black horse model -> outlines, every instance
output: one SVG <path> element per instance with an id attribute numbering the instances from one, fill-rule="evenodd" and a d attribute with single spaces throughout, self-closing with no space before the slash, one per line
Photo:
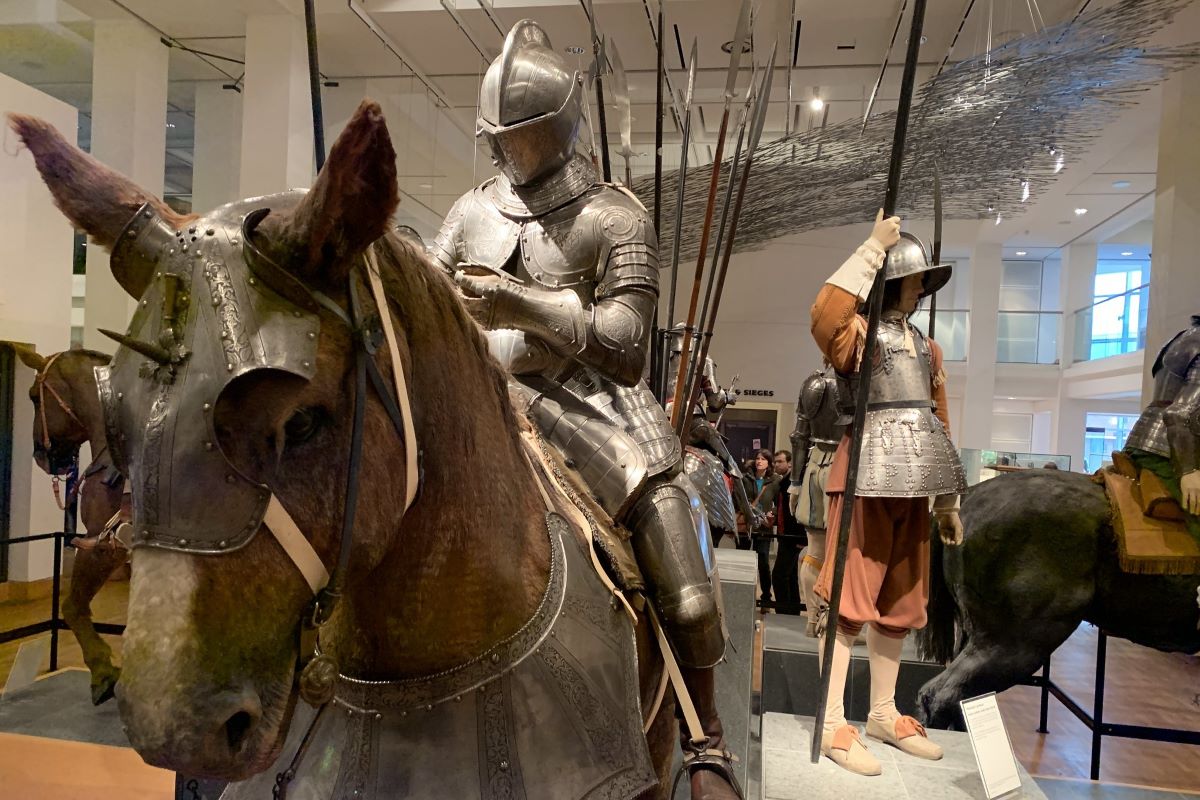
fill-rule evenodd
<path id="1" fill-rule="evenodd" d="M 1086 475 L 1056 470 L 1031 470 L 1002 475 L 969 489 L 960 511 L 966 537 L 961 547 L 943 548 L 937 536 L 933 536 L 932 575 L 928 626 L 918 634 L 917 644 L 924 657 L 950 666 L 920 690 L 919 704 L 924 723 L 937 729 L 960 726 L 959 700 L 991 691 L 1000 692 L 1031 676 L 1084 620 L 1115 636 L 1162 651 L 1192 653 L 1200 650 L 1200 575 L 1140 575 L 1121 571 L 1106 491 Z"/>

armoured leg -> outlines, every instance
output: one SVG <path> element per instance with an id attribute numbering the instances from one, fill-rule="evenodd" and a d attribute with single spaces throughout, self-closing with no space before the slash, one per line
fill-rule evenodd
<path id="1" fill-rule="evenodd" d="M 826 531 L 812 528 L 808 532 L 808 547 L 800 569 L 800 579 L 803 603 L 805 604 L 807 617 L 806 633 L 813 637 L 817 636 L 816 624 L 825 604 L 823 599 L 816 595 L 815 588 L 818 576 L 825 559 L 825 551 Z"/>
<path id="2" fill-rule="evenodd" d="M 634 550 L 677 658 L 682 665 L 692 668 L 713 667 L 724 656 L 724 644 L 716 601 L 699 546 L 687 494 L 663 476 L 656 476 L 641 494 L 628 518 Z"/>
<path id="3" fill-rule="evenodd" d="M 691 797 L 695 800 L 740 800 L 742 796 L 732 769 L 733 755 L 727 750 L 722 725 L 715 703 L 715 676 L 712 668 L 699 669 L 682 668 L 683 678 L 698 715 L 705 739 L 701 741 L 693 741 L 686 725 L 681 722 L 680 729 L 681 746 L 685 756 L 684 768 L 690 772 Z"/>

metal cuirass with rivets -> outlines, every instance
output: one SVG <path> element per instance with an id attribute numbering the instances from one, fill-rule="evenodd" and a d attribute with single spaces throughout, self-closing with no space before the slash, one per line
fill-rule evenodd
<path id="1" fill-rule="evenodd" d="M 880 320 L 862 441 L 857 490 L 859 496 L 928 497 L 966 491 L 965 475 L 958 455 L 941 421 L 934 413 L 932 352 L 928 342 L 919 330 L 896 318 Z M 854 391 L 842 391 L 842 402 L 853 408 Z"/>
<path id="2" fill-rule="evenodd" d="M 1195 399 L 1197 381 L 1200 381 L 1200 316 L 1193 316 L 1191 326 L 1177 334 L 1160 351 L 1152 367 L 1154 382 L 1152 401 L 1144 410 L 1130 432 L 1124 447 L 1151 453 L 1172 459 L 1178 472 L 1190 471 L 1200 465 L 1200 406 Z"/>

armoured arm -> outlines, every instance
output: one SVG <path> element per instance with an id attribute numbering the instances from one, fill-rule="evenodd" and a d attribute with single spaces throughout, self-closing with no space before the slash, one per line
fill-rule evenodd
<path id="1" fill-rule="evenodd" d="M 794 458 L 790 482 L 791 487 L 799 488 L 801 486 L 809 458 L 811 427 L 810 421 L 802 409 L 803 396 L 797 406 L 796 425 L 790 436 L 790 441 Z"/>
<path id="2" fill-rule="evenodd" d="M 1189 367 L 1185 385 L 1169 407 L 1164 410 L 1163 417 L 1167 432 L 1167 439 L 1170 446 L 1172 464 L 1176 472 L 1181 478 L 1191 472 L 1200 470 L 1200 359 L 1196 359 Z"/>
<path id="3" fill-rule="evenodd" d="M 728 405 L 736 404 L 737 398 L 737 391 L 720 390 L 715 371 L 715 363 L 707 356 L 701 382 L 701 389 L 704 394 L 708 411 L 720 411 Z"/>

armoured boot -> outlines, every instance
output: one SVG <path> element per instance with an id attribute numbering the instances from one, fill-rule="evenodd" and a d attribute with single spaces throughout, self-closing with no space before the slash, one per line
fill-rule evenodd
<path id="1" fill-rule="evenodd" d="M 715 700 L 715 677 L 713 668 L 698 669 L 682 668 L 683 679 L 696 710 L 705 738 L 702 742 L 694 742 L 678 705 L 675 713 L 680 719 L 680 742 L 685 758 L 680 772 L 689 776 L 692 800 L 742 800 L 743 796 L 733 771 L 733 763 L 738 759 L 727 748 Z"/>

